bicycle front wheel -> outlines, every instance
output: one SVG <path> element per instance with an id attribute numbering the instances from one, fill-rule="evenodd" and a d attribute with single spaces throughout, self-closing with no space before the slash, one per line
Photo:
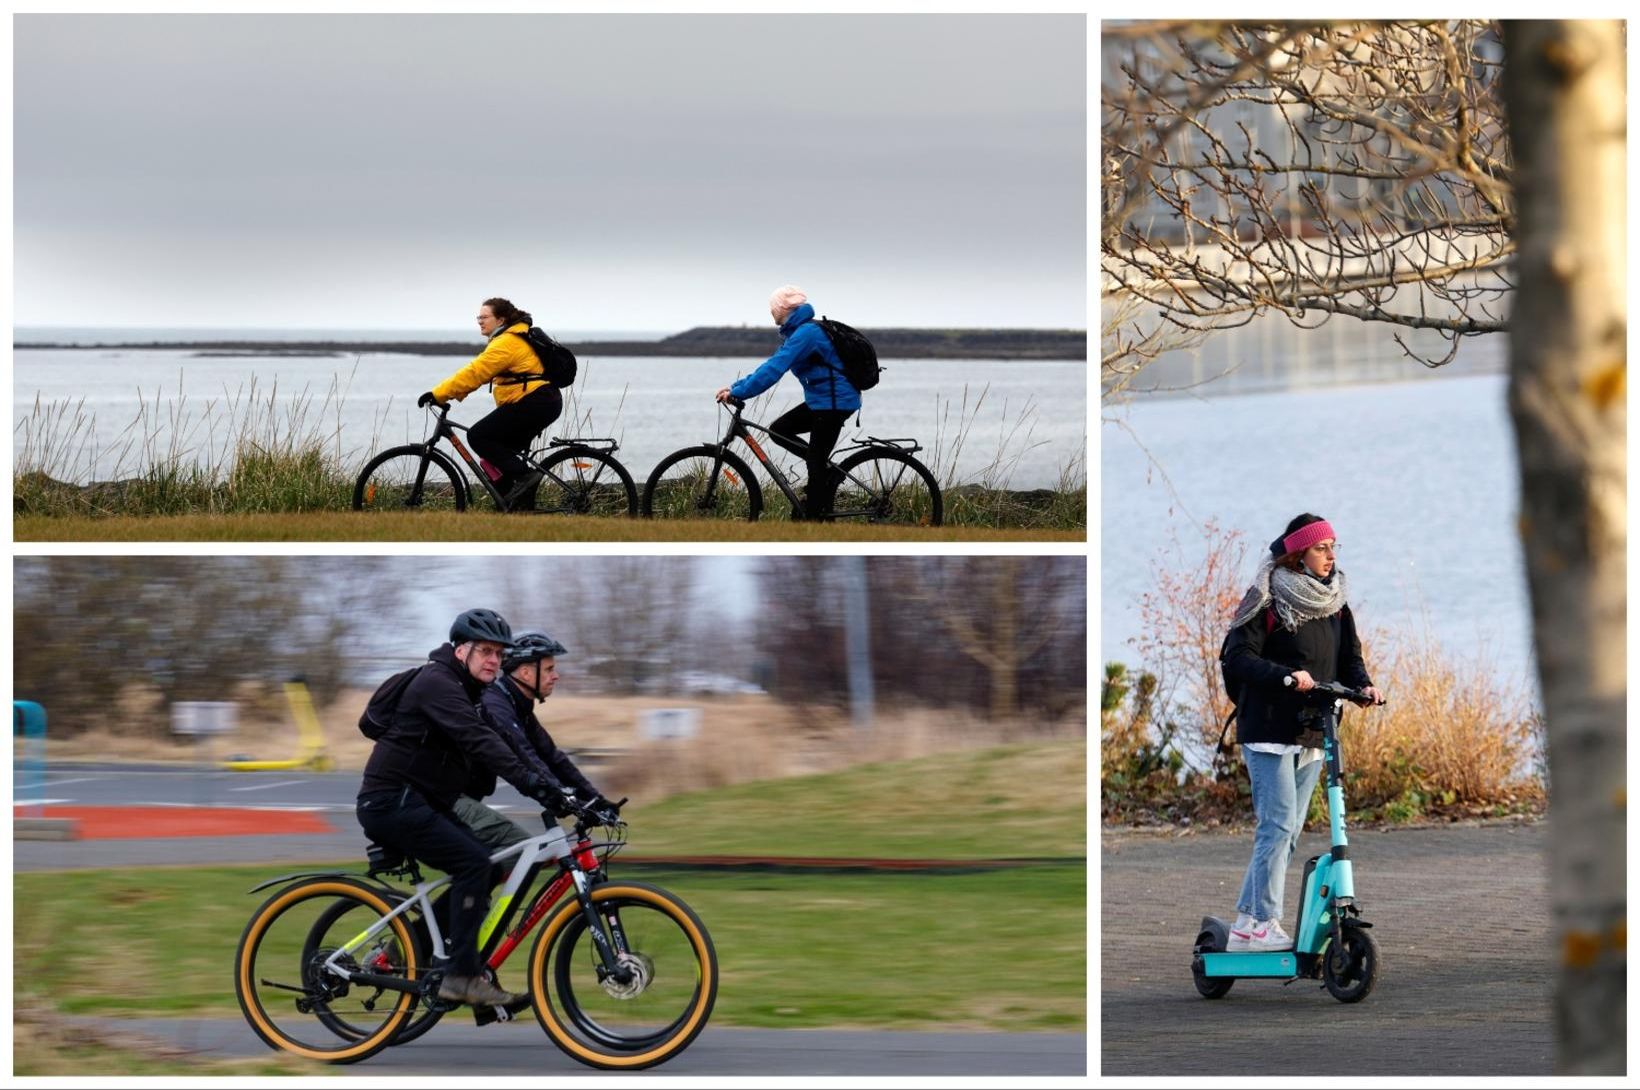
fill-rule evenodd
<path id="1" fill-rule="evenodd" d="M 736 455 L 707 444 L 674 452 L 657 465 L 644 486 L 641 511 L 645 517 L 660 517 L 706 519 L 758 519 L 762 509 L 761 489 L 748 466 Z"/>
<path id="2" fill-rule="evenodd" d="M 545 476 L 537 492 L 537 510 L 544 513 L 581 514 L 608 517 L 634 516 L 637 512 L 638 500 L 636 487 L 626 468 L 609 453 L 589 447 L 567 447 L 540 465 Z"/>
<path id="3" fill-rule="evenodd" d="M 461 511 L 466 508 L 467 500 L 465 482 L 453 463 L 440 453 L 421 446 L 408 445 L 390 449 L 379 454 L 364 467 L 356 481 L 352 505 L 354 510 L 375 512 L 404 510 Z"/>
<path id="4" fill-rule="evenodd" d="M 667 1061 L 688 1046 L 704 1028 L 715 1000 L 718 974 L 714 948 L 702 922 L 683 902 L 664 890 L 638 883 L 620 882 L 598 886 L 590 895 L 603 934 L 595 936 L 578 900 L 567 900 L 548 922 L 532 950 L 529 968 L 534 1007 L 539 1023 L 562 1051 L 586 1065 L 606 1069 L 642 1069 Z M 606 942 L 616 951 L 619 974 L 609 975 L 599 948 Z"/>
<path id="5" fill-rule="evenodd" d="M 843 476 L 834 496 L 832 518 L 858 520 L 871 523 L 939 526 L 943 520 L 943 499 L 938 484 L 926 466 L 906 452 L 886 447 L 868 447 L 845 459 L 838 467 Z"/>
<path id="6" fill-rule="evenodd" d="M 394 910 L 384 892 L 357 880 L 340 876 L 300 882 L 276 893 L 254 912 L 236 951 L 235 988 L 241 1010 L 253 1030 L 270 1047 L 322 1062 L 351 1063 L 367 1058 L 387 1046 L 410 1021 L 419 1000 L 413 993 L 358 985 L 328 971 L 323 965 L 339 946 L 308 942 L 317 928 L 323 936 L 331 931 L 322 918 L 333 912 L 359 925 L 342 942 L 354 939 Z M 390 919 L 381 933 L 341 963 L 342 967 L 415 980 L 421 970 L 415 938 L 403 915 Z M 337 910 L 338 902 L 349 902 L 345 909 Z"/>

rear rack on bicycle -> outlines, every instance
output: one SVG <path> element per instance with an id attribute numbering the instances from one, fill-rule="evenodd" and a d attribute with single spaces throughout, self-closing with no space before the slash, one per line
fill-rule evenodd
<path id="1" fill-rule="evenodd" d="M 550 440 L 548 446 L 552 448 L 579 446 L 605 450 L 611 452 L 618 450 L 618 441 L 612 438 L 597 438 L 561 437 Z"/>
<path id="2" fill-rule="evenodd" d="M 857 441 L 841 449 L 850 450 L 859 448 L 882 447 L 896 449 L 906 453 L 911 453 L 923 449 L 922 444 L 914 438 L 881 438 L 869 435 L 863 440 Z"/>

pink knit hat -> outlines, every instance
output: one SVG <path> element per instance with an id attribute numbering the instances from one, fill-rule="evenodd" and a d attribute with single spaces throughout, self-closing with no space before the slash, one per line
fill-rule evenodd
<path id="1" fill-rule="evenodd" d="M 1285 537 L 1282 544 L 1286 554 L 1298 553 L 1323 540 L 1332 539 L 1336 541 L 1336 534 L 1328 521 L 1322 520 L 1304 526 Z"/>
<path id="2" fill-rule="evenodd" d="M 786 285 L 777 289 L 772 293 L 769 301 L 771 312 L 778 313 L 784 315 L 807 301 L 806 293 L 800 288 L 793 285 Z"/>

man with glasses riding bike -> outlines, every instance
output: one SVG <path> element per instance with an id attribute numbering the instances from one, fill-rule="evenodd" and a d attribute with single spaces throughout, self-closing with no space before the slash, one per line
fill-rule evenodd
<path id="1" fill-rule="evenodd" d="M 430 653 L 428 664 L 412 679 L 366 764 L 357 802 L 357 818 L 369 838 L 449 873 L 447 948 L 451 957 L 437 994 L 441 1000 L 495 1006 L 514 1004 L 522 997 L 503 990 L 483 976 L 477 939 L 495 877 L 489 849 L 453 811 L 477 764 L 499 775 L 548 810 L 561 813 L 566 803 L 560 786 L 526 765 L 483 719 L 478 709 L 486 688 L 496 679 L 513 638 L 509 624 L 493 610 L 473 609 L 460 614 L 449 632 L 449 642 Z"/>
<path id="2" fill-rule="evenodd" d="M 804 390 L 804 401 L 775 420 L 769 427 L 770 438 L 785 449 L 805 459 L 808 477 L 803 512 L 794 516 L 813 520 L 830 512 L 836 483 L 828 469 L 829 457 L 849 416 L 861 408 L 861 395 L 845 376 L 843 364 L 825 331 L 814 321 L 815 311 L 802 289 L 790 285 L 777 289 L 770 298 L 770 312 L 783 340 L 782 348 L 750 374 L 716 393 L 719 403 L 731 398 L 747 401 L 775 385 L 788 370 L 797 377 Z M 806 449 L 797 437 L 804 433 L 810 434 Z"/>

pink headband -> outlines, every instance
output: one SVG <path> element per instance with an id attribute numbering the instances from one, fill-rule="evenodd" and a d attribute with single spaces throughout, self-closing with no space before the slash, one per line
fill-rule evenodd
<path id="1" fill-rule="evenodd" d="M 1323 520 L 1302 527 L 1283 538 L 1283 548 L 1286 553 L 1298 553 L 1321 541 L 1331 538 L 1336 540 L 1336 535 L 1329 523 Z"/>

